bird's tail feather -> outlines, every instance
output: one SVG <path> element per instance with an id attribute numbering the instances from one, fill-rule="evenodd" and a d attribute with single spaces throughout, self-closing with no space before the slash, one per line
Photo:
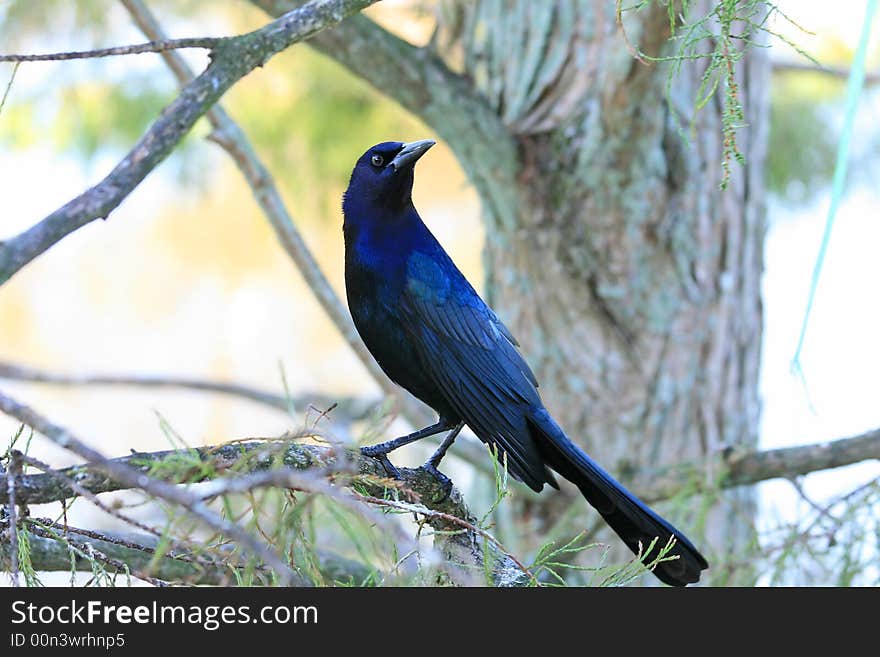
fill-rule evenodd
<path id="1" fill-rule="evenodd" d="M 654 556 L 674 535 L 675 544 L 667 556 L 678 556 L 674 560 L 662 561 L 652 571 L 664 583 L 675 586 L 684 586 L 698 581 L 702 570 L 708 568 L 706 560 L 686 537 L 613 478 L 567 437 L 545 409 L 540 409 L 527 418 L 546 463 L 554 470 L 577 486 L 588 501 L 634 553 L 639 554 L 640 546 L 644 558 Z M 643 554 L 656 538 L 654 551 L 649 555 Z"/>

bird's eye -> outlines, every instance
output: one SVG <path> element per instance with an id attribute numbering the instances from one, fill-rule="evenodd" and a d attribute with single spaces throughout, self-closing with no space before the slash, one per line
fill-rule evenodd
<path id="1" fill-rule="evenodd" d="M 371 161 L 374 166 L 379 167 L 383 165 L 384 163 L 384 159 L 381 155 L 375 154 L 372 157 Z"/>

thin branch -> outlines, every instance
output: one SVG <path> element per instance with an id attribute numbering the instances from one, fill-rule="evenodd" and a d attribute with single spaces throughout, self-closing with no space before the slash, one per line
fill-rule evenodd
<path id="1" fill-rule="evenodd" d="M 217 554 L 218 550 L 225 553 L 230 552 L 228 543 L 212 549 L 215 555 L 212 559 L 195 553 L 204 549 L 204 545 L 191 543 L 174 538 L 123 514 L 102 502 L 96 495 L 65 474 L 30 456 L 17 454 L 21 462 L 39 469 L 62 482 L 78 495 L 85 498 L 105 513 L 144 532 L 150 536 L 125 537 L 78 528 L 71 528 L 66 523 L 62 528 L 65 535 L 70 532 L 92 539 L 155 555 L 155 547 L 162 538 L 178 551 L 166 551 L 160 556 L 165 559 L 192 563 L 197 577 L 195 582 L 189 575 L 186 579 L 192 583 L 226 583 L 232 580 L 234 568 L 244 568 L 248 564 L 230 560 L 231 554 Z M 342 559 L 333 555 L 319 552 L 319 570 L 324 575 L 332 574 L 331 579 L 347 579 L 355 577 L 359 581 L 364 581 L 370 573 L 362 564 Z M 160 567 L 158 573 L 153 573 L 161 579 L 180 579 L 179 565 L 169 569 Z M 71 564 L 63 561 L 60 569 L 43 563 L 34 564 L 36 570 L 67 570 Z M 130 568 L 143 570 L 144 566 L 138 566 L 139 560 L 122 559 Z"/>
<path id="2" fill-rule="evenodd" d="M 152 477 L 117 460 L 109 459 L 90 447 L 66 429 L 51 422 L 28 407 L 0 392 L 0 410 L 34 429 L 59 446 L 78 455 L 87 461 L 90 467 L 102 473 L 123 487 L 140 489 L 152 496 L 181 506 L 206 525 L 238 542 L 273 569 L 282 583 L 288 585 L 300 578 L 292 572 L 283 559 L 274 551 L 269 549 L 241 527 L 218 516 L 212 511 L 196 496 L 172 484 Z M 82 486 L 82 481 L 77 479 Z"/>
<path id="3" fill-rule="evenodd" d="M 848 68 L 836 66 L 826 66 L 818 65 L 806 62 L 790 61 L 771 61 L 773 74 L 783 73 L 817 73 L 845 80 L 849 78 L 850 72 Z M 864 81 L 865 85 L 870 85 L 880 83 L 880 72 L 870 71 L 866 71 Z"/>
<path id="4" fill-rule="evenodd" d="M 20 65 L 20 63 L 16 63 L 13 69 L 4 91 L 1 99 L 0 97 L 0 112 L 1 114 L 7 100 Z"/>
<path id="5" fill-rule="evenodd" d="M 224 38 L 210 37 L 190 38 L 157 40 L 146 43 L 82 51 L 72 51 L 44 54 L 0 54 L 0 62 L 39 62 L 97 58 L 125 55 L 162 52 L 177 49 L 198 48 L 212 50 L 220 46 Z"/>
<path id="6" fill-rule="evenodd" d="M 647 502 L 668 499 L 684 491 L 698 492 L 718 487 L 723 489 L 754 484 L 776 478 L 791 478 L 822 470 L 831 469 L 869 460 L 880 460 L 880 428 L 862 434 L 831 441 L 785 448 L 744 452 L 732 451 L 718 456 L 714 471 L 722 474 L 714 485 L 705 479 L 705 472 L 714 470 L 698 464 L 683 464 L 660 471 L 638 470 L 631 478 L 633 490 Z"/>
<path id="7" fill-rule="evenodd" d="M 242 129 L 218 103 L 206 113 L 213 130 L 210 139 L 219 145 L 230 155 L 250 187 L 257 202 L 267 218 L 284 250 L 299 270 L 309 288 L 346 342 L 385 394 L 395 399 L 404 416 L 414 425 L 420 426 L 431 422 L 426 409 L 389 380 L 364 345 L 346 309 L 316 261 L 286 207 L 272 175 L 257 155 Z M 155 18 L 141 0 L 120 0 L 146 37 L 155 40 L 165 40 L 166 36 Z M 183 88 L 190 84 L 194 74 L 179 53 L 167 51 L 161 55 Z"/>
<path id="8" fill-rule="evenodd" d="M 209 490 L 197 496 L 182 490 L 202 504 L 204 495 L 214 496 L 227 492 L 243 492 L 255 487 L 271 485 L 309 490 L 325 495 L 355 510 L 380 526 L 384 526 L 384 516 L 369 514 L 355 496 L 342 496 L 338 489 L 316 478 L 315 474 L 281 469 L 280 465 L 297 471 L 318 470 L 336 477 L 347 472 L 357 472 L 359 489 L 377 498 L 396 488 L 402 495 L 411 494 L 429 510 L 440 513 L 429 518 L 429 524 L 437 530 L 441 549 L 448 557 L 439 566 L 451 576 L 464 583 L 470 581 L 465 574 L 448 569 L 449 555 L 454 554 L 453 563 L 465 563 L 480 573 L 488 572 L 499 585 L 521 584 L 525 578 L 517 563 L 490 541 L 483 551 L 476 533 L 466 530 L 449 535 L 449 516 L 474 526 L 477 522 L 456 488 L 448 494 L 432 475 L 421 469 L 400 468 L 401 482 L 390 482 L 378 461 L 361 455 L 358 450 L 343 450 L 322 445 L 292 443 L 286 438 L 227 443 L 219 446 L 195 448 L 187 451 L 188 457 L 200 459 L 207 467 L 195 467 L 187 472 L 177 471 L 168 486 L 184 482 L 188 484 L 216 480 Z M 46 473 L 23 475 L 17 481 L 18 500 L 24 504 L 37 504 L 63 500 L 77 495 L 82 488 L 94 494 L 136 488 L 165 500 L 168 496 L 156 494 L 155 487 L 119 478 L 114 472 L 118 469 L 133 471 L 138 479 L 143 478 L 161 462 L 180 455 L 180 451 L 168 450 L 154 453 L 139 453 L 109 460 L 110 465 L 90 462 Z M 242 476 L 215 479 L 216 473 L 233 471 Z M 33 427 L 42 434 L 48 428 L 39 423 Z M 7 475 L 0 474 L 0 486 L 6 485 Z M 410 538 L 404 536 L 403 543 L 415 547 Z M 4 397 L 0 394 L 0 409 L 4 408 Z M 68 484 L 72 480 L 78 485 L 75 489 Z M 385 530 L 399 532 L 399 528 L 392 527 Z M 483 563 L 488 554 L 489 564 Z"/>
<path id="9" fill-rule="evenodd" d="M 315 392 L 303 393 L 289 400 L 280 395 L 241 384 L 219 382 L 185 377 L 175 377 L 168 375 L 151 375 L 128 374 L 120 375 L 89 373 L 76 375 L 55 373 L 6 362 L 0 361 L 0 378 L 5 379 L 66 386 L 93 385 L 122 386 L 138 386 L 154 388 L 171 387 L 205 391 L 242 397 L 289 413 L 291 404 L 294 408 L 332 409 L 330 419 L 340 424 L 367 419 L 380 407 L 382 400 L 378 398 L 338 397 Z M 466 441 L 459 444 L 453 456 L 466 462 L 485 475 L 494 476 L 494 472 L 486 457 L 486 451 L 482 445 L 471 441 Z M 413 416 L 403 407 L 401 413 L 416 426 L 421 426 Z M 432 437 L 425 440 L 437 442 L 438 438 Z"/>
<path id="10" fill-rule="evenodd" d="M 61 481 L 79 496 L 84 498 L 106 514 L 151 535 L 157 540 L 163 536 L 162 532 L 130 517 L 125 515 L 115 508 L 103 503 L 94 493 L 86 489 L 73 479 L 30 456 L 22 454 L 19 457 L 22 463 L 36 468 Z M 201 567 L 217 569 L 217 564 L 200 556 L 180 556 L 190 553 L 195 549 L 196 545 L 166 535 L 166 537 L 170 545 L 181 552 L 178 554 L 167 551 L 166 556 L 195 562 Z M 234 566 L 243 566 L 246 564 L 238 563 L 229 564 L 228 557 L 226 563 L 227 568 Z M 96 537 L 102 540 L 111 540 L 102 535 Z M 87 530 L 76 530 L 86 535 Z M 143 549 L 138 546 L 128 545 L 128 547 L 136 547 Z M 124 539 L 114 539 L 120 542 Z"/>
<path id="11" fill-rule="evenodd" d="M 108 555 L 103 551 L 97 548 L 93 542 L 84 542 L 72 537 L 69 532 L 64 531 L 63 527 L 58 527 L 53 521 L 37 519 L 28 522 L 30 532 L 39 537 L 61 540 L 80 557 L 88 561 L 94 560 L 111 567 L 118 573 L 128 574 L 158 587 L 166 587 L 168 583 L 145 572 L 141 569 L 132 567 L 125 562 Z"/>
<path id="12" fill-rule="evenodd" d="M 194 467 L 191 473 L 176 473 L 189 484 L 210 479 L 217 473 L 234 469 L 240 474 L 267 472 L 258 476 L 222 480 L 211 495 L 269 485 L 310 488 L 324 494 L 339 495 L 329 485 L 312 478 L 301 478 L 289 471 L 267 469 L 281 464 L 295 470 L 319 469 L 325 473 L 340 473 L 340 463 L 348 463 L 359 475 L 359 481 L 368 491 L 367 496 L 380 498 L 389 483 L 381 466 L 375 459 L 364 457 L 356 450 L 340 450 L 333 447 L 262 439 L 191 449 L 188 454 L 197 457 L 211 467 Z M 752 484 L 772 478 L 784 478 L 880 457 L 880 433 L 879 429 L 859 436 L 823 443 L 740 454 L 731 452 L 720 456 L 716 471 L 726 473 L 712 484 L 704 481 L 705 468 L 687 465 L 648 476 L 644 474 L 635 478 L 634 491 L 648 502 L 680 494 Z M 400 468 L 402 479 L 396 486 L 401 492 L 412 491 L 426 510 L 405 502 L 384 502 L 380 504 L 425 514 L 444 546 L 444 553 L 456 549 L 459 559 L 482 567 L 483 551 L 476 539 L 483 536 L 457 488 L 446 498 L 439 483 L 423 469 Z M 141 486 L 110 477 L 106 469 L 89 463 L 60 470 L 54 473 L 22 475 L 17 482 L 18 503 L 44 503 L 73 497 L 77 492 L 64 482 L 71 480 L 94 494 Z M 523 584 L 525 571 L 520 563 L 496 543 L 489 541 L 493 579 L 496 583 Z M 139 476 L 156 464 L 180 453 L 169 451 L 136 454 L 111 460 L 115 464 L 136 470 Z M 466 528 L 463 532 L 451 532 L 450 522 Z M 6 486 L 8 475 L 0 474 L 0 486 Z"/>
<path id="13" fill-rule="evenodd" d="M 206 70 L 186 86 L 178 97 L 167 106 L 159 117 L 117 166 L 99 183 L 62 206 L 34 226 L 0 245 L 0 286 L 23 267 L 69 234 L 99 218 L 106 218 L 150 172 L 170 154 L 195 123 L 232 85 L 276 54 L 294 43 L 301 41 L 359 11 L 378 0 L 313 0 L 251 33 L 225 39 L 221 46 L 211 51 L 211 61 Z"/>
<path id="14" fill-rule="evenodd" d="M 154 388 L 181 388 L 241 397 L 286 413 L 293 407 L 298 408 L 312 407 L 327 409 L 334 405 L 333 418 L 348 422 L 364 419 L 381 403 L 379 399 L 352 397 L 333 397 L 318 393 L 305 393 L 289 399 L 279 394 L 241 384 L 221 382 L 187 377 L 129 374 L 118 375 L 89 373 L 77 375 L 54 373 L 0 361 L 0 378 L 5 379 L 65 386 L 128 386 Z"/>
<path id="15" fill-rule="evenodd" d="M 207 562 L 203 560 L 197 563 L 177 556 L 164 555 L 157 560 L 154 555 L 158 540 L 146 535 L 121 535 L 91 532 L 68 526 L 67 531 L 76 536 L 77 544 L 81 546 L 89 545 L 104 555 L 124 564 L 134 573 L 143 573 L 168 582 L 184 582 L 195 585 L 213 585 L 228 586 L 235 581 L 233 570 L 228 562 L 218 561 Z M 28 529 L 31 565 L 38 572 L 68 572 L 73 568 L 79 571 L 92 572 L 90 560 L 76 553 L 72 564 L 70 550 L 62 537 L 55 536 L 46 531 L 39 535 Z M 383 576 L 363 564 L 320 549 L 317 553 L 317 568 L 328 581 L 359 584 L 369 580 L 373 576 Z M 0 570 L 9 570 L 8 544 L 0 543 Z"/>

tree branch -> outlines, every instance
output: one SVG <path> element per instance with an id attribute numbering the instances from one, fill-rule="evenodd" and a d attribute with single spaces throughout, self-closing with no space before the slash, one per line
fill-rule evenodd
<path id="1" fill-rule="evenodd" d="M 771 61 L 773 74 L 786 73 L 817 73 L 845 80 L 849 78 L 850 72 L 848 68 L 836 66 L 824 66 L 806 62 L 792 61 Z M 880 83 L 880 73 L 873 71 L 866 71 L 864 81 L 865 85 L 870 85 Z"/>
<path id="2" fill-rule="evenodd" d="M 445 557 L 440 567 L 456 582 L 469 583 L 489 572 L 494 583 L 501 586 L 523 584 L 529 577 L 519 562 L 495 541 L 480 541 L 484 536 L 458 490 L 454 489 L 447 495 L 442 485 L 424 470 L 401 468 L 402 480 L 391 484 L 378 460 L 361 456 L 359 451 L 326 446 L 298 444 L 273 440 L 255 440 L 186 450 L 187 457 L 197 456 L 207 467 L 193 467 L 184 472 L 178 467 L 173 478 L 167 481 L 148 475 L 158 463 L 181 456 L 181 452 L 173 450 L 108 459 L 85 445 L 66 430 L 51 423 L 26 407 L 0 393 L 0 410 L 18 419 L 59 445 L 85 459 L 87 463 L 50 472 L 15 477 L 16 503 L 20 505 L 46 503 L 75 497 L 85 490 L 93 494 L 130 489 L 139 489 L 152 496 L 181 506 L 207 525 L 247 547 L 274 570 L 288 582 L 297 583 L 301 578 L 288 570 L 278 556 L 237 525 L 216 517 L 205 504 L 204 495 L 212 497 L 228 492 L 240 492 L 270 485 L 316 492 L 352 508 L 381 527 L 385 525 L 385 516 L 370 513 L 360 502 L 383 497 L 390 485 L 405 493 L 412 492 L 424 507 L 425 523 L 435 530 L 435 542 Z M 359 486 L 368 496 L 345 496 L 321 478 L 334 477 L 347 472 L 357 473 Z M 201 496 L 175 485 L 181 483 L 192 484 L 216 479 L 216 485 Z M 234 469 L 242 476 L 216 478 L 216 474 Z M 8 485 L 9 474 L 0 472 L 0 491 Z M 407 510 L 420 514 L 419 508 L 411 506 Z M 405 541 L 416 547 L 411 538 L 404 537 Z M 395 525 L 385 530 L 400 531 Z"/>
<path id="3" fill-rule="evenodd" d="M 421 426 L 431 422 L 425 408 L 388 379 L 364 345 L 345 307 L 324 275 L 289 213 L 269 171 L 259 158 L 243 131 L 218 103 L 206 113 L 213 130 L 210 137 L 230 155 L 252 191 L 255 198 L 271 225 L 284 250 L 297 267 L 308 286 L 343 338 L 385 394 L 394 399 L 402 413 L 414 426 Z M 155 18 L 141 0 L 120 0 L 146 37 L 155 40 L 166 40 L 166 36 Z M 183 89 L 192 82 L 193 74 L 179 53 L 168 51 L 161 54 Z"/>
<path id="4" fill-rule="evenodd" d="M 274 570 L 282 583 L 289 584 L 298 578 L 290 569 L 282 558 L 236 524 L 225 520 L 215 514 L 196 496 L 167 482 L 155 478 L 124 463 L 109 459 L 90 447 L 66 429 L 54 424 L 26 406 L 0 393 L 0 410 L 34 429 L 59 446 L 78 455 L 87 461 L 91 467 L 124 487 L 140 489 L 157 498 L 171 502 L 184 508 L 196 518 L 213 529 L 236 540 Z M 17 504 L 25 503 L 25 497 L 17 496 Z M 4 486 L 8 476 L 3 474 Z"/>
<path id="5" fill-rule="evenodd" d="M 676 466 L 660 472 L 635 472 L 632 478 L 634 490 L 647 502 L 670 498 L 685 490 L 704 491 L 719 487 L 723 489 L 754 484 L 776 478 L 789 478 L 822 470 L 831 469 L 869 460 L 880 459 L 880 428 L 857 436 L 837 439 L 833 441 L 783 448 L 750 452 L 734 451 L 719 456 L 716 469 L 690 464 Z M 714 483 L 706 480 L 705 471 L 721 472 L 719 479 Z"/>
<path id="6" fill-rule="evenodd" d="M 37 534 L 31 526 L 27 527 L 31 565 L 35 571 L 55 571 L 70 572 L 72 567 L 78 571 L 93 572 L 91 560 L 75 551 L 72 560 L 69 544 L 71 537 L 86 555 L 90 549 L 126 565 L 135 577 L 150 576 L 164 581 L 183 582 L 193 585 L 210 585 L 229 586 L 235 582 L 233 570 L 228 562 L 217 559 L 211 560 L 184 558 L 179 555 L 165 555 L 156 560 L 155 553 L 159 542 L 155 537 L 139 534 L 124 534 L 106 533 L 102 536 L 96 533 L 68 526 L 55 534 L 43 531 Z M 369 580 L 376 573 L 363 564 L 326 551 L 317 551 L 317 566 L 322 575 L 329 581 L 356 584 L 360 584 Z M 0 540 L 0 570 L 9 570 L 12 554 L 8 543 Z M 125 569 L 118 569 L 121 575 Z"/>
<path id="7" fill-rule="evenodd" d="M 338 497 L 333 488 L 317 482 L 316 478 L 343 471 L 348 463 L 358 475 L 361 500 L 423 514 L 428 525 L 435 529 L 441 550 L 457 562 L 482 573 L 483 556 L 490 555 L 494 583 L 521 585 L 530 580 L 528 569 L 494 540 L 487 539 L 456 489 L 446 498 L 441 485 L 428 473 L 421 469 L 401 468 L 400 490 L 414 493 L 419 501 L 413 503 L 381 499 L 389 483 L 381 466 L 376 460 L 362 456 L 357 450 L 341 450 L 328 446 L 262 439 L 198 448 L 188 451 L 210 467 L 193 467 L 187 472 L 176 472 L 170 483 L 195 483 L 215 478 L 215 473 L 235 471 L 241 476 L 221 479 L 206 495 L 214 496 L 227 492 L 240 492 L 263 486 L 297 487 Z M 632 479 L 634 491 L 645 500 L 651 502 L 675 496 L 752 484 L 777 477 L 790 477 L 880 457 L 880 428 L 862 435 L 824 443 L 746 453 L 729 452 L 719 456 L 717 471 L 724 473 L 715 482 L 706 482 L 703 470 L 693 465 L 685 465 L 653 474 L 639 473 Z M 112 467 L 99 463 L 88 463 L 48 473 L 21 475 L 16 480 L 16 502 L 23 505 L 53 502 L 73 497 L 85 489 L 95 494 L 137 487 L 155 495 L 140 479 L 157 464 L 180 454 L 174 450 L 136 454 L 110 460 Z M 137 479 L 121 479 L 115 475 L 119 468 L 136 471 Z M 0 472 L 0 490 L 8 486 L 9 474 Z M 311 471 L 312 476 L 306 480 L 291 471 Z M 45 433 L 46 427 L 37 422 L 37 430 Z M 275 470 L 281 465 L 292 470 Z"/>
<path id="8" fill-rule="evenodd" d="M 290 405 L 285 397 L 266 391 L 239 384 L 165 375 L 154 376 L 133 374 L 115 375 L 89 373 L 76 375 L 54 373 L 0 361 L 0 378 L 5 379 L 66 386 L 94 385 L 119 386 L 138 386 L 151 388 L 174 387 L 238 396 L 289 413 Z M 321 412 L 329 411 L 328 416 L 340 425 L 368 418 L 382 403 L 378 398 L 343 397 L 331 396 L 315 392 L 300 394 L 289 401 L 297 408 L 313 407 Z M 482 445 L 464 441 L 456 450 L 454 456 L 465 461 L 482 473 L 493 477 L 494 471 L 486 459 L 486 452 Z M 403 413 L 417 427 L 430 423 L 424 410 L 426 421 L 421 424 L 415 421 L 421 418 Z M 435 437 L 426 438 L 434 444 L 439 440 Z"/>
<path id="9" fill-rule="evenodd" d="M 106 218 L 155 167 L 166 158 L 202 115 L 236 82 L 285 48 L 343 20 L 378 0 L 313 0 L 298 9 L 291 11 L 254 32 L 224 39 L 221 46 L 211 51 L 212 59 L 206 70 L 186 86 L 178 97 L 170 104 L 120 163 L 98 184 L 72 200 L 26 231 L 0 245 L 0 286 L 25 265 L 72 232 L 99 218 Z"/>
<path id="10" fill-rule="evenodd" d="M 291 406 L 302 409 L 312 406 L 318 409 L 329 409 L 333 407 L 332 416 L 347 423 L 367 418 L 380 404 L 381 400 L 377 398 L 343 397 L 330 396 L 319 393 L 305 393 L 289 399 L 284 396 L 269 391 L 240 384 L 185 377 L 130 374 L 116 375 L 91 373 L 76 375 L 60 374 L 0 361 L 0 378 L 5 379 L 64 386 L 127 386 L 153 388 L 180 388 L 221 394 L 244 398 L 286 413 L 290 411 Z"/>
<path id="11" fill-rule="evenodd" d="M 197 48 L 213 50 L 220 46 L 224 38 L 208 37 L 204 38 L 190 38 L 155 40 L 146 43 L 82 51 L 72 51 L 44 54 L 0 54 L 0 62 L 38 62 L 96 58 L 125 55 L 162 52 L 176 49 Z"/>
<path id="12" fill-rule="evenodd" d="M 718 457 L 717 471 L 724 473 L 715 483 L 705 481 L 704 468 L 686 464 L 657 472 L 632 472 L 624 477 L 638 496 L 648 502 L 671 498 L 683 491 L 698 492 L 753 484 L 776 478 L 788 478 L 880 458 L 880 428 L 860 435 L 827 442 L 784 448 L 743 453 L 731 452 Z M 358 450 L 341 450 L 321 445 L 281 442 L 276 439 L 256 438 L 219 445 L 194 448 L 191 452 L 212 466 L 209 470 L 223 471 L 247 463 L 246 472 L 255 472 L 270 467 L 278 457 L 288 467 L 299 470 L 321 467 L 331 468 L 341 453 L 357 473 L 380 479 L 386 476 L 377 460 L 362 456 Z M 416 493 L 430 509 L 464 518 L 471 514 L 458 494 L 438 504 L 429 501 L 443 496 L 442 486 L 421 469 L 401 468 L 403 487 Z M 57 501 L 75 496 L 76 492 L 50 474 L 31 474 L 18 477 L 16 496 L 21 503 L 36 504 Z M 130 485 L 115 480 L 99 468 L 86 464 L 56 471 L 94 494 L 126 489 Z M 175 456 L 175 449 L 116 458 L 111 461 L 145 472 L 154 464 Z M 8 474 L 0 472 L 0 491 L 6 487 Z"/>

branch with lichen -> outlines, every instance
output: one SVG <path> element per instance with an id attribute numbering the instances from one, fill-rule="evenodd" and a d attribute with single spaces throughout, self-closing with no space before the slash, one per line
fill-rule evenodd
<path id="1" fill-rule="evenodd" d="M 68 572 L 72 569 L 82 572 L 93 572 L 96 561 L 102 561 L 114 574 L 131 576 L 158 585 L 173 582 L 179 582 L 191 585 L 208 585 L 227 586 L 235 584 L 235 567 L 224 558 L 208 559 L 190 554 L 172 553 L 156 554 L 160 541 L 155 537 L 142 534 L 124 534 L 91 531 L 59 524 L 47 519 L 38 518 L 24 520 L 24 531 L 28 533 L 29 557 L 33 570 L 49 572 Z M 340 556 L 332 552 L 319 550 L 317 554 L 318 568 L 327 581 L 356 585 L 375 580 L 382 576 L 358 561 Z M 6 541 L 0 540 L 0 570 L 12 570 L 12 546 Z"/>
<path id="2" fill-rule="evenodd" d="M 228 493 L 243 493 L 266 487 L 301 490 L 324 495 L 362 514 L 371 514 L 367 507 L 376 506 L 413 514 L 434 531 L 435 545 L 454 568 L 447 572 L 453 583 L 479 583 L 486 571 L 495 585 L 526 585 L 537 581 L 532 571 L 482 528 L 455 487 L 447 497 L 441 484 L 426 470 L 402 468 L 400 481 L 388 480 L 380 463 L 353 450 L 331 445 L 302 442 L 306 435 L 289 435 L 273 439 L 252 439 L 190 449 L 142 453 L 111 459 L 113 467 L 92 461 L 62 469 L 24 474 L 17 468 L 0 474 L 0 491 L 13 487 L 17 507 L 52 502 L 134 488 L 156 495 L 156 489 L 141 479 L 121 479 L 113 473 L 126 468 L 151 481 L 159 477 L 172 486 L 213 482 L 206 492 L 185 491 L 192 498 L 188 507 Z M 722 474 L 707 482 L 704 470 L 685 465 L 660 472 L 629 472 L 627 478 L 639 496 L 648 501 L 757 483 L 771 478 L 787 478 L 870 459 L 880 459 L 880 429 L 865 434 L 818 444 L 743 453 L 732 450 L 719 455 L 716 471 Z M 33 413 L 23 419 L 43 434 L 56 431 Z M 372 514 L 369 520 L 391 532 L 401 532 L 381 515 Z M 411 552 L 417 550 L 410 537 L 401 534 L 399 544 Z M 105 563 L 112 567 L 115 548 L 97 552 L 110 557 Z M 18 533 L 6 531 L 2 541 L 11 547 L 11 538 Z M 145 574 L 164 580 L 161 570 Z M 21 419 L 24 414 L 12 407 L 12 415 Z M 19 454 L 18 465 L 30 462 Z M 302 582 L 298 574 L 291 582 Z"/>
<path id="3" fill-rule="evenodd" d="M 184 87 L 179 96 L 172 101 L 129 152 L 103 180 L 67 203 L 24 232 L 0 244 L 0 286 L 23 267 L 71 233 L 99 218 L 107 218 L 140 183 L 157 166 L 172 152 L 197 121 L 209 110 L 230 87 L 276 54 L 293 44 L 306 39 L 370 5 L 377 0 L 313 0 L 250 33 L 224 39 L 211 51 L 211 61 L 204 71 Z"/>
<path id="4" fill-rule="evenodd" d="M 112 47 L 82 51 L 69 51 L 53 53 L 35 54 L 0 54 L 0 62 L 35 62 L 64 61 L 78 59 L 87 59 L 147 53 L 158 53 L 178 49 L 196 48 L 214 50 L 221 45 L 223 38 L 208 37 L 200 38 L 164 39 L 154 40 L 146 43 Z"/>
<path id="5" fill-rule="evenodd" d="M 35 474 L 0 472 L 0 488 L 14 484 L 16 508 L 74 498 L 86 490 L 92 495 L 121 490 L 141 490 L 149 496 L 175 504 L 218 533 L 228 537 L 265 563 L 284 583 L 298 584 L 303 576 L 295 572 L 271 549 L 255 540 L 253 536 L 236 523 L 217 517 L 207 505 L 209 500 L 230 493 L 245 493 L 268 487 L 317 493 L 351 509 L 387 532 L 395 532 L 408 554 L 419 550 L 415 542 L 370 506 L 386 506 L 424 518 L 422 522 L 434 531 L 436 549 L 444 555 L 439 568 L 452 582 L 463 584 L 478 583 L 486 575 L 497 585 L 523 584 L 533 579 L 525 567 L 493 538 L 489 539 L 455 487 L 449 492 L 425 470 L 401 468 L 401 480 L 389 481 L 381 465 L 375 460 L 336 446 L 290 442 L 303 436 L 288 436 L 281 439 L 240 441 L 217 446 L 131 455 L 110 460 L 91 449 L 67 430 L 52 423 L 25 406 L 0 393 L 0 409 L 66 449 L 86 459 L 84 464 Z M 191 485 L 211 481 L 208 491 L 191 491 Z M 17 533 L 10 524 L 2 539 L 8 544 Z"/>

